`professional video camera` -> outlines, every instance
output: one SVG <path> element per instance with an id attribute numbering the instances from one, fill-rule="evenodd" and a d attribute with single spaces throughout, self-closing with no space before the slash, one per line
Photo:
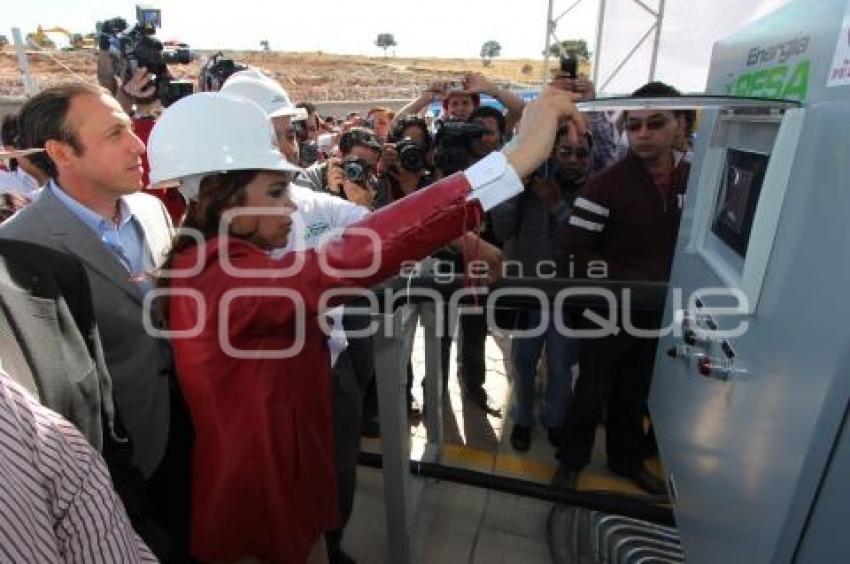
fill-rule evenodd
<path id="1" fill-rule="evenodd" d="M 435 138 L 435 152 L 434 157 L 436 167 L 446 176 L 467 168 L 476 160 L 472 148 L 472 142 L 480 138 L 487 133 L 487 129 L 481 125 L 457 120 L 443 121 L 437 132 Z"/>
<path id="2" fill-rule="evenodd" d="M 166 64 L 184 64 L 190 62 L 191 55 L 188 49 L 164 50 L 163 45 L 155 36 L 155 30 L 161 26 L 161 10 L 136 6 L 137 24 L 128 32 L 124 33 L 128 26 L 127 21 L 119 17 L 98 23 L 96 27 L 99 37 L 100 48 L 109 52 L 115 62 L 116 73 L 126 85 L 137 69 L 144 68 L 152 75 L 151 85 L 155 86 L 155 93 L 149 98 L 138 101 L 145 103 L 151 102 L 157 99 L 166 107 L 181 98 L 192 93 L 193 87 L 191 82 L 183 80 L 173 80 Z"/>
<path id="3" fill-rule="evenodd" d="M 204 92 L 216 91 L 220 90 L 224 83 L 232 74 L 250 68 L 246 64 L 234 61 L 233 59 L 224 57 L 223 52 L 219 51 L 207 59 L 202 66 L 199 75 L 198 90 Z"/>

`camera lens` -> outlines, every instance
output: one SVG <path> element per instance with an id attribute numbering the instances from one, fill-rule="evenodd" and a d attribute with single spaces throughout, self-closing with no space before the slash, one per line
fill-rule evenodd
<path id="1" fill-rule="evenodd" d="M 356 161 L 348 161 L 343 164 L 343 171 L 347 180 L 354 183 L 362 183 L 366 177 L 366 170 L 363 164 Z"/>
<path id="2" fill-rule="evenodd" d="M 423 169 L 425 164 L 425 155 L 421 148 L 414 142 L 410 140 L 406 140 L 398 144 L 397 149 L 400 162 L 403 168 L 411 172 L 417 172 Z"/>

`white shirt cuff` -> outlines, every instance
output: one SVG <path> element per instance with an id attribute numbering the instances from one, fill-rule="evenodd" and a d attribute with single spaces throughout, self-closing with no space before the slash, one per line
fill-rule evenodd
<path id="1" fill-rule="evenodd" d="M 488 211 L 499 204 L 522 192 L 524 188 L 521 180 L 502 152 L 494 151 L 464 171 L 466 177 L 471 187 L 468 199 L 478 199 L 484 211 Z"/>

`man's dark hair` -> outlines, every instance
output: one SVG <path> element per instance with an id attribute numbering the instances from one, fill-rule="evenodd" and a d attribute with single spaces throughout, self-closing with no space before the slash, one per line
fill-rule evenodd
<path id="1" fill-rule="evenodd" d="M 682 95 L 676 88 L 659 81 L 654 81 L 646 84 L 633 92 L 631 97 L 638 98 L 650 98 L 655 97 L 659 98 L 674 97 L 678 97 Z M 683 116 L 686 127 L 686 135 L 692 135 L 696 121 L 696 110 L 675 110 L 672 112 L 674 116 Z"/>
<path id="2" fill-rule="evenodd" d="M 561 138 L 569 132 L 569 126 L 562 126 L 557 130 L 554 143 L 555 145 L 559 142 Z M 592 149 L 593 143 L 593 138 L 591 133 L 589 129 L 585 132 L 584 137 L 587 142 L 590 149 Z"/>
<path id="3" fill-rule="evenodd" d="M 0 127 L 0 144 L 8 148 L 17 146 L 18 127 L 17 114 L 7 114 L 3 117 L 2 124 Z M 10 159 L 9 164 L 12 171 L 16 170 L 18 166 L 17 159 Z"/>
<path id="4" fill-rule="evenodd" d="M 373 150 L 380 153 L 382 149 L 381 143 L 372 131 L 366 128 L 358 127 L 353 127 L 341 135 L 339 142 L 339 148 L 342 155 L 344 156 L 350 153 L 354 146 L 362 146 Z"/>
<path id="5" fill-rule="evenodd" d="M 468 121 L 473 121 L 477 118 L 487 118 L 487 117 L 495 119 L 497 122 L 501 138 L 504 140 L 506 133 L 506 120 L 504 114 L 499 110 L 490 106 L 478 106 L 471 114 Z"/>
<path id="6" fill-rule="evenodd" d="M 637 98 L 666 97 L 678 97 L 682 95 L 676 88 L 659 81 L 654 81 L 649 83 L 648 83 L 634 91 L 630 97 Z"/>
<path id="7" fill-rule="evenodd" d="M 424 146 L 421 148 L 426 151 L 430 148 L 432 141 L 427 122 L 421 117 L 414 115 L 409 115 L 401 118 L 395 122 L 390 133 L 390 139 L 394 142 L 399 142 L 403 139 L 405 130 L 411 127 L 417 127 L 423 132 Z"/>
<path id="8" fill-rule="evenodd" d="M 82 154 L 84 149 L 76 135 L 67 122 L 67 115 L 72 99 L 85 95 L 100 96 L 109 92 L 104 88 L 84 82 L 75 82 L 55 86 L 41 91 L 25 103 L 18 113 L 18 141 L 20 149 L 37 148 L 44 148 L 47 141 L 54 140 L 69 144 L 77 155 Z M 58 177 L 58 169 L 45 151 L 28 156 L 30 162 L 53 179 Z"/>

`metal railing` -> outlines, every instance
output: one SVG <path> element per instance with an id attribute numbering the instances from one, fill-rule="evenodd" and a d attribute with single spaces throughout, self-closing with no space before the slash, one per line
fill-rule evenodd
<path id="1" fill-rule="evenodd" d="M 651 548 L 653 557 L 662 554 L 675 555 L 677 538 L 669 527 L 674 521 L 672 510 L 660 498 L 631 496 L 608 492 L 580 491 L 442 465 L 442 401 L 443 387 L 438 314 L 431 293 L 413 291 L 419 289 L 437 290 L 444 297 L 465 286 L 462 278 L 443 283 L 433 278 L 420 278 L 400 282 L 385 289 L 393 298 L 380 301 L 385 309 L 372 315 L 378 326 L 373 335 L 381 436 L 381 455 L 361 453 L 361 464 L 382 468 L 388 538 L 388 562 L 411 563 L 417 561 L 414 544 L 423 495 L 428 483 L 416 477 L 447 481 L 609 513 L 614 513 L 649 543 L 630 540 L 617 549 L 621 552 L 627 548 L 629 558 L 646 557 Z M 666 283 L 640 283 L 617 281 L 512 278 L 504 280 L 493 289 L 533 288 L 544 295 L 553 296 L 566 288 L 602 287 L 621 295 L 628 291 L 632 308 L 636 310 L 659 310 L 663 308 L 667 287 Z M 407 416 L 407 368 L 417 319 L 422 321 L 425 351 L 425 425 L 427 432 L 427 444 L 421 461 L 410 461 L 410 434 Z M 607 307 L 607 302 L 590 292 L 575 294 L 564 300 L 564 308 Z M 521 309 L 540 308 L 539 303 L 526 299 L 518 292 L 500 299 L 499 306 Z M 635 560 L 605 560 L 614 562 Z"/>

